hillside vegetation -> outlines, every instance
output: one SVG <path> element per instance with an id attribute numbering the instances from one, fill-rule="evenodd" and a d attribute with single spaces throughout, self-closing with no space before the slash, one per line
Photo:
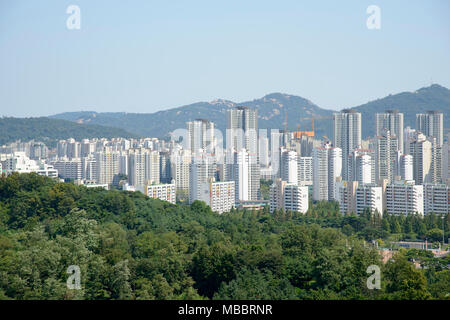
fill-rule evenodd
<path id="1" fill-rule="evenodd" d="M 205 118 L 213 121 L 218 129 L 222 131 L 225 137 L 226 121 L 226 111 L 237 106 L 245 106 L 258 109 L 258 126 L 262 129 L 276 129 L 283 130 L 286 115 L 288 129 L 296 130 L 299 123 L 302 130 L 311 130 L 311 120 L 300 120 L 301 118 L 320 117 L 328 117 L 316 122 L 317 133 L 319 136 L 326 135 L 332 137 L 332 126 L 328 125 L 332 122 L 332 111 L 323 109 L 306 99 L 297 96 L 279 93 L 273 93 L 258 99 L 237 103 L 225 100 L 218 100 L 210 102 L 200 102 L 189 105 L 151 113 L 107 113 L 85 112 L 72 112 L 59 114 L 51 117 L 87 124 L 97 124 L 118 127 L 140 135 L 155 137 L 166 137 L 171 131 L 181 128 L 186 128 L 186 122 L 201 118 Z M 270 130 L 267 135 L 270 136 Z"/>
<path id="2" fill-rule="evenodd" d="M 128 138 L 137 136 L 122 129 L 97 125 L 89 125 L 79 124 L 69 121 L 58 119 L 53 119 L 44 117 L 34 118 L 22 118 L 4 117 L 0 119 L 0 145 L 20 140 L 26 142 L 32 140 L 44 142 L 50 146 L 55 145 L 56 141 L 63 139 L 73 138 L 79 141 L 85 138 L 108 138 L 121 137 Z"/>
<path id="3" fill-rule="evenodd" d="M 411 232 L 421 227 L 425 233 L 438 226 L 440 218 L 432 217 L 419 223 L 415 220 L 391 217 L 386 220 L 365 215 L 360 217 L 341 217 L 335 203 L 318 203 L 305 216 L 277 210 L 273 215 L 266 212 L 235 211 L 222 215 L 216 214 L 202 202 L 195 201 L 191 206 L 181 206 L 147 198 L 139 193 L 93 189 L 66 183 L 57 183 L 50 179 L 33 174 L 13 174 L 0 179 L 0 299 L 416 299 L 447 298 L 450 285 L 450 272 L 444 269 L 449 260 L 432 258 L 422 251 L 399 252 L 393 261 L 383 265 L 377 250 L 361 241 L 365 237 L 372 238 L 372 232 L 389 235 L 392 227 L 401 234 L 413 221 Z M 382 271 L 381 290 L 368 290 L 366 283 L 368 275 L 366 271 L 369 265 L 379 265 Z M 66 282 L 68 277 L 67 268 L 71 265 L 78 265 L 81 271 L 81 290 L 67 289 Z M 427 266 L 426 270 L 414 269 L 411 258 L 421 261 Z"/>
<path id="4" fill-rule="evenodd" d="M 420 89 L 414 92 L 405 92 L 388 96 L 384 98 L 369 102 L 369 103 L 353 108 L 362 114 L 363 123 L 372 124 L 362 126 L 362 133 L 363 137 L 372 136 L 376 134 L 375 125 L 375 114 L 388 110 L 397 109 L 404 114 L 404 124 L 405 128 L 409 126 L 416 129 L 416 114 L 421 113 L 425 113 L 431 110 L 436 110 L 441 111 L 444 115 L 444 128 L 450 128 L 450 99 L 450 90 L 444 87 L 437 85 L 432 86 Z"/>

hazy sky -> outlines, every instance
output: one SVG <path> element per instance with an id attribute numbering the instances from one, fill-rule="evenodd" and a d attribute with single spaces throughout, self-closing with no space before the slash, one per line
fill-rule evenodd
<path id="1" fill-rule="evenodd" d="M 302 96 L 325 108 L 340 109 L 357 105 L 401 91 L 413 91 L 434 82 L 450 88 L 450 0 L 343 1 L 255 0 L 156 1 L 46 0 L 0 0 L 0 116 L 34 116 L 81 110 L 141 112 L 151 112 L 192 103 L 222 98 L 239 102 L 261 97 L 271 92 L 283 92 Z M 78 5 L 81 11 L 81 30 L 69 30 L 66 26 L 67 6 Z M 381 30 L 369 30 L 366 25 L 368 5 L 378 5 L 381 10 Z"/>

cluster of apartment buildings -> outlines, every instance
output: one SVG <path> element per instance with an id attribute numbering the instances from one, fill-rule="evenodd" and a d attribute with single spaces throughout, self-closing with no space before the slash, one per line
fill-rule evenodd
<path id="1" fill-rule="evenodd" d="M 443 113 L 434 111 L 416 115 L 418 129 L 404 128 L 403 121 L 403 114 L 394 110 L 376 114 L 376 136 L 363 142 L 361 138 L 362 115 L 354 110 L 347 110 L 334 114 L 334 143 L 326 142 L 313 150 L 313 200 L 333 200 L 339 202 L 341 213 L 361 213 L 367 209 L 373 212 L 397 214 L 411 214 L 446 213 L 450 212 L 449 169 L 449 142 L 444 143 Z"/>
<path id="2" fill-rule="evenodd" d="M 378 213 L 409 214 L 446 213 L 450 211 L 450 141 L 444 142 L 443 114 L 436 111 L 416 115 L 417 123 L 416 128 L 404 128 L 403 114 L 395 110 L 376 114 L 376 136 L 365 140 L 361 138 L 362 115 L 354 110 L 346 110 L 334 114 L 334 139 L 316 139 L 313 132 L 266 131 L 258 129 L 258 113 L 256 109 L 239 107 L 226 110 L 227 124 L 226 135 L 222 134 L 209 119 L 199 119 L 186 122 L 186 128 L 175 130 L 170 141 L 153 138 L 137 139 L 85 139 L 78 141 L 71 139 L 59 141 L 55 149 L 50 150 L 42 143 L 32 141 L 27 143 L 14 143 L 0 148 L 0 169 L 7 174 L 14 171 L 32 172 L 73 181 L 88 186 L 117 186 L 129 191 L 141 191 L 149 197 L 175 203 L 178 195 L 184 195 L 191 203 L 197 200 L 204 201 L 215 211 L 221 213 L 230 211 L 233 207 L 261 202 L 260 178 L 272 180 L 269 203 L 271 211 L 282 209 L 306 213 L 311 199 L 315 201 L 337 201 L 343 214 L 353 212 L 360 215 L 365 210 Z"/>

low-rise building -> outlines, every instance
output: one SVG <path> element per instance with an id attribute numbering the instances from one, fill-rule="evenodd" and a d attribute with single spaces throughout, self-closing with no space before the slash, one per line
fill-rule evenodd
<path id="1" fill-rule="evenodd" d="M 362 184 L 357 187 L 356 192 L 356 213 L 359 215 L 365 211 L 363 210 L 369 209 L 371 213 L 379 213 L 381 216 L 383 213 L 383 204 L 382 187 L 379 187 L 373 184 Z"/>
<path id="2" fill-rule="evenodd" d="M 212 178 L 207 182 L 202 184 L 200 194 L 199 200 L 203 201 L 210 206 L 213 211 L 221 214 L 225 212 L 229 212 L 235 205 L 235 181 L 215 182 Z"/>
<path id="3" fill-rule="evenodd" d="M 398 215 L 417 214 L 424 215 L 424 210 L 423 185 L 415 185 L 414 182 L 408 181 L 397 181 L 387 185 L 386 188 L 386 209 L 388 213 Z"/>
<path id="4" fill-rule="evenodd" d="M 444 184 L 424 184 L 424 208 L 425 214 L 435 213 L 438 214 L 446 214 L 450 212 L 450 187 Z"/>
<path id="5" fill-rule="evenodd" d="M 144 190 L 146 195 L 151 198 L 166 201 L 171 203 L 174 204 L 176 203 L 176 187 L 175 183 L 171 183 L 173 184 L 157 184 L 147 185 Z"/>
<path id="6" fill-rule="evenodd" d="M 289 184 L 285 181 L 278 178 L 272 185 L 270 189 L 270 211 L 272 212 L 282 209 L 288 212 L 288 210 L 297 212 L 306 213 L 309 207 L 309 191 L 307 186 L 299 186 L 295 184 Z"/>

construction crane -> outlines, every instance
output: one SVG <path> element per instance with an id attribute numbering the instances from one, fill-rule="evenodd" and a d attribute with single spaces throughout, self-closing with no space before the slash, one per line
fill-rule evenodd
<path id="1" fill-rule="evenodd" d="M 300 121 L 310 121 L 308 120 L 312 121 L 312 131 L 314 131 L 314 121 L 316 120 L 333 119 L 333 116 L 315 116 L 317 117 L 304 118 L 300 118 Z"/>
<path id="2" fill-rule="evenodd" d="M 295 134 L 296 135 L 294 136 L 299 138 L 303 135 L 308 135 L 306 136 L 314 137 L 315 135 L 315 120 L 331 119 L 334 117 L 330 116 L 319 116 L 315 117 L 305 118 L 300 118 L 300 121 L 312 121 L 312 127 L 311 131 L 302 131 L 298 130 Z M 300 125 L 298 125 L 298 128 L 300 128 Z"/>

